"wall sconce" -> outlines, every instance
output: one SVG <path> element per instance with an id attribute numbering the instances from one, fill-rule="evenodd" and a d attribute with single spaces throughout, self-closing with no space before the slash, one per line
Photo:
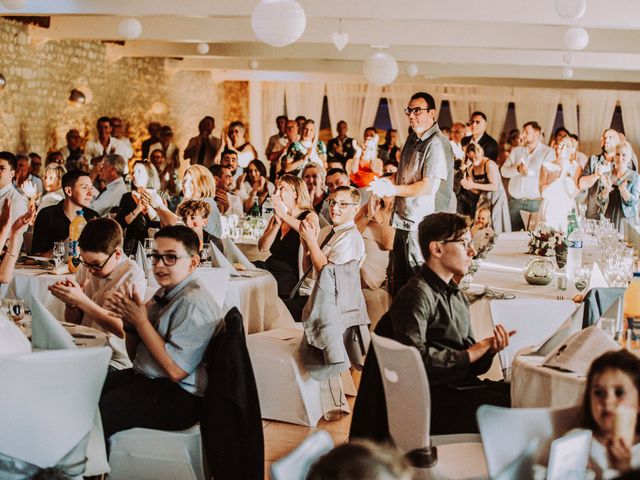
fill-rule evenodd
<path id="1" fill-rule="evenodd" d="M 73 89 L 70 93 L 69 99 L 68 99 L 70 103 L 76 106 L 80 106 L 85 104 L 87 99 L 84 93 L 77 89 Z"/>
<path id="2" fill-rule="evenodd" d="M 0 75 L 0 91 L 4 89 L 6 85 L 6 79 L 1 73 Z"/>

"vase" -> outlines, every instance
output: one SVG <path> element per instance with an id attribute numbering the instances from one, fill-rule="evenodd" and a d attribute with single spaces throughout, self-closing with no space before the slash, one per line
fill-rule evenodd
<path id="1" fill-rule="evenodd" d="M 528 262 L 524 270 L 524 277 L 528 284 L 535 285 L 548 285 L 553 280 L 553 273 L 555 269 L 555 265 L 553 259 L 549 257 L 535 257 Z"/>

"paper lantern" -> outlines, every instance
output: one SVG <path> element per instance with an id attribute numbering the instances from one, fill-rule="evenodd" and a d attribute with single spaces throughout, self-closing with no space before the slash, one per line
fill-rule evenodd
<path id="1" fill-rule="evenodd" d="M 565 47 L 570 50 L 580 50 L 585 49 L 589 42 L 589 37 L 588 33 L 585 29 L 578 27 L 571 27 L 566 30 L 564 35 L 564 39 Z"/>
<path id="2" fill-rule="evenodd" d="M 306 15 L 301 5 L 294 0 L 261 0 L 259 4 L 253 9 L 251 17 L 251 26 L 257 38 L 261 41 L 269 45 L 276 47 L 283 47 L 291 44 L 298 40 L 305 31 L 306 23 Z"/>
<path id="3" fill-rule="evenodd" d="M 363 72 L 366 79 L 370 82 L 376 85 L 383 86 L 392 83 L 397 77 L 399 70 L 396 60 L 390 55 L 384 52 L 379 51 L 374 53 L 368 58 L 365 61 L 363 65 Z"/>
<path id="4" fill-rule="evenodd" d="M 5 79 L 4 75 L 0 74 L 0 91 L 4 89 L 6 85 L 6 77 Z"/>
<path id="5" fill-rule="evenodd" d="M 132 40 L 137 38 L 141 35 L 142 31 L 142 26 L 139 20 L 132 18 L 128 18 L 121 21 L 118 26 L 118 35 L 128 40 Z"/>
<path id="6" fill-rule="evenodd" d="M 582 17 L 586 11 L 586 0 L 556 0 L 555 5 L 555 9 L 558 14 L 563 18 L 571 20 L 575 20 Z"/>
<path id="7" fill-rule="evenodd" d="M 562 74 L 563 78 L 567 79 L 571 79 L 573 77 L 574 73 L 573 69 L 566 67 L 565 66 L 562 70 Z"/>
<path id="8" fill-rule="evenodd" d="M 251 60 L 250 60 L 248 64 L 249 66 L 252 70 L 256 70 L 259 66 L 259 64 L 257 60 L 253 59 Z"/>
<path id="9" fill-rule="evenodd" d="M 573 52 L 564 52 L 562 58 L 564 63 L 568 65 L 570 65 L 574 63 L 575 61 L 575 56 Z"/>
<path id="10" fill-rule="evenodd" d="M 197 53 L 201 55 L 206 55 L 209 51 L 209 45 L 206 43 L 198 43 L 196 47 Z"/>
<path id="11" fill-rule="evenodd" d="M 0 3 L 8 10 L 18 10 L 24 7 L 26 3 L 26 0 L 0 0 Z"/>
<path id="12" fill-rule="evenodd" d="M 407 74 L 408 76 L 412 78 L 416 76 L 418 73 L 418 67 L 416 64 L 410 63 L 412 64 L 408 64 L 406 68 Z"/>

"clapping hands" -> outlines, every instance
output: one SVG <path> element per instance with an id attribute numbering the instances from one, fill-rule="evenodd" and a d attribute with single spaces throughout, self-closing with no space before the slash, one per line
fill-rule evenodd
<path id="1" fill-rule="evenodd" d="M 22 183 L 21 188 L 24 194 L 28 199 L 29 197 L 30 202 L 34 202 L 38 194 L 38 191 L 36 186 L 34 182 L 30 180 L 26 180 Z"/>
<path id="2" fill-rule="evenodd" d="M 300 222 L 299 233 L 302 240 L 307 244 L 313 243 L 317 243 L 317 240 L 319 231 L 318 227 L 314 222 L 309 219 L 305 219 Z"/>

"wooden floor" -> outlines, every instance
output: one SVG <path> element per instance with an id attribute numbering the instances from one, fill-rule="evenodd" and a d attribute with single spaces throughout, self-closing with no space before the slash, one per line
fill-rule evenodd
<path id="1" fill-rule="evenodd" d="M 352 414 L 344 414 L 340 420 L 328 422 L 322 418 L 316 427 L 308 427 L 275 421 L 263 420 L 263 427 L 265 450 L 265 479 L 269 479 L 269 470 L 271 463 L 286 455 L 296 448 L 307 436 L 320 429 L 325 430 L 330 433 L 336 445 L 346 442 L 348 437 Z M 355 385 L 358 386 L 360 377 L 359 372 L 354 372 L 353 376 Z M 355 401 L 355 397 L 347 397 L 347 401 L 352 411 Z"/>

